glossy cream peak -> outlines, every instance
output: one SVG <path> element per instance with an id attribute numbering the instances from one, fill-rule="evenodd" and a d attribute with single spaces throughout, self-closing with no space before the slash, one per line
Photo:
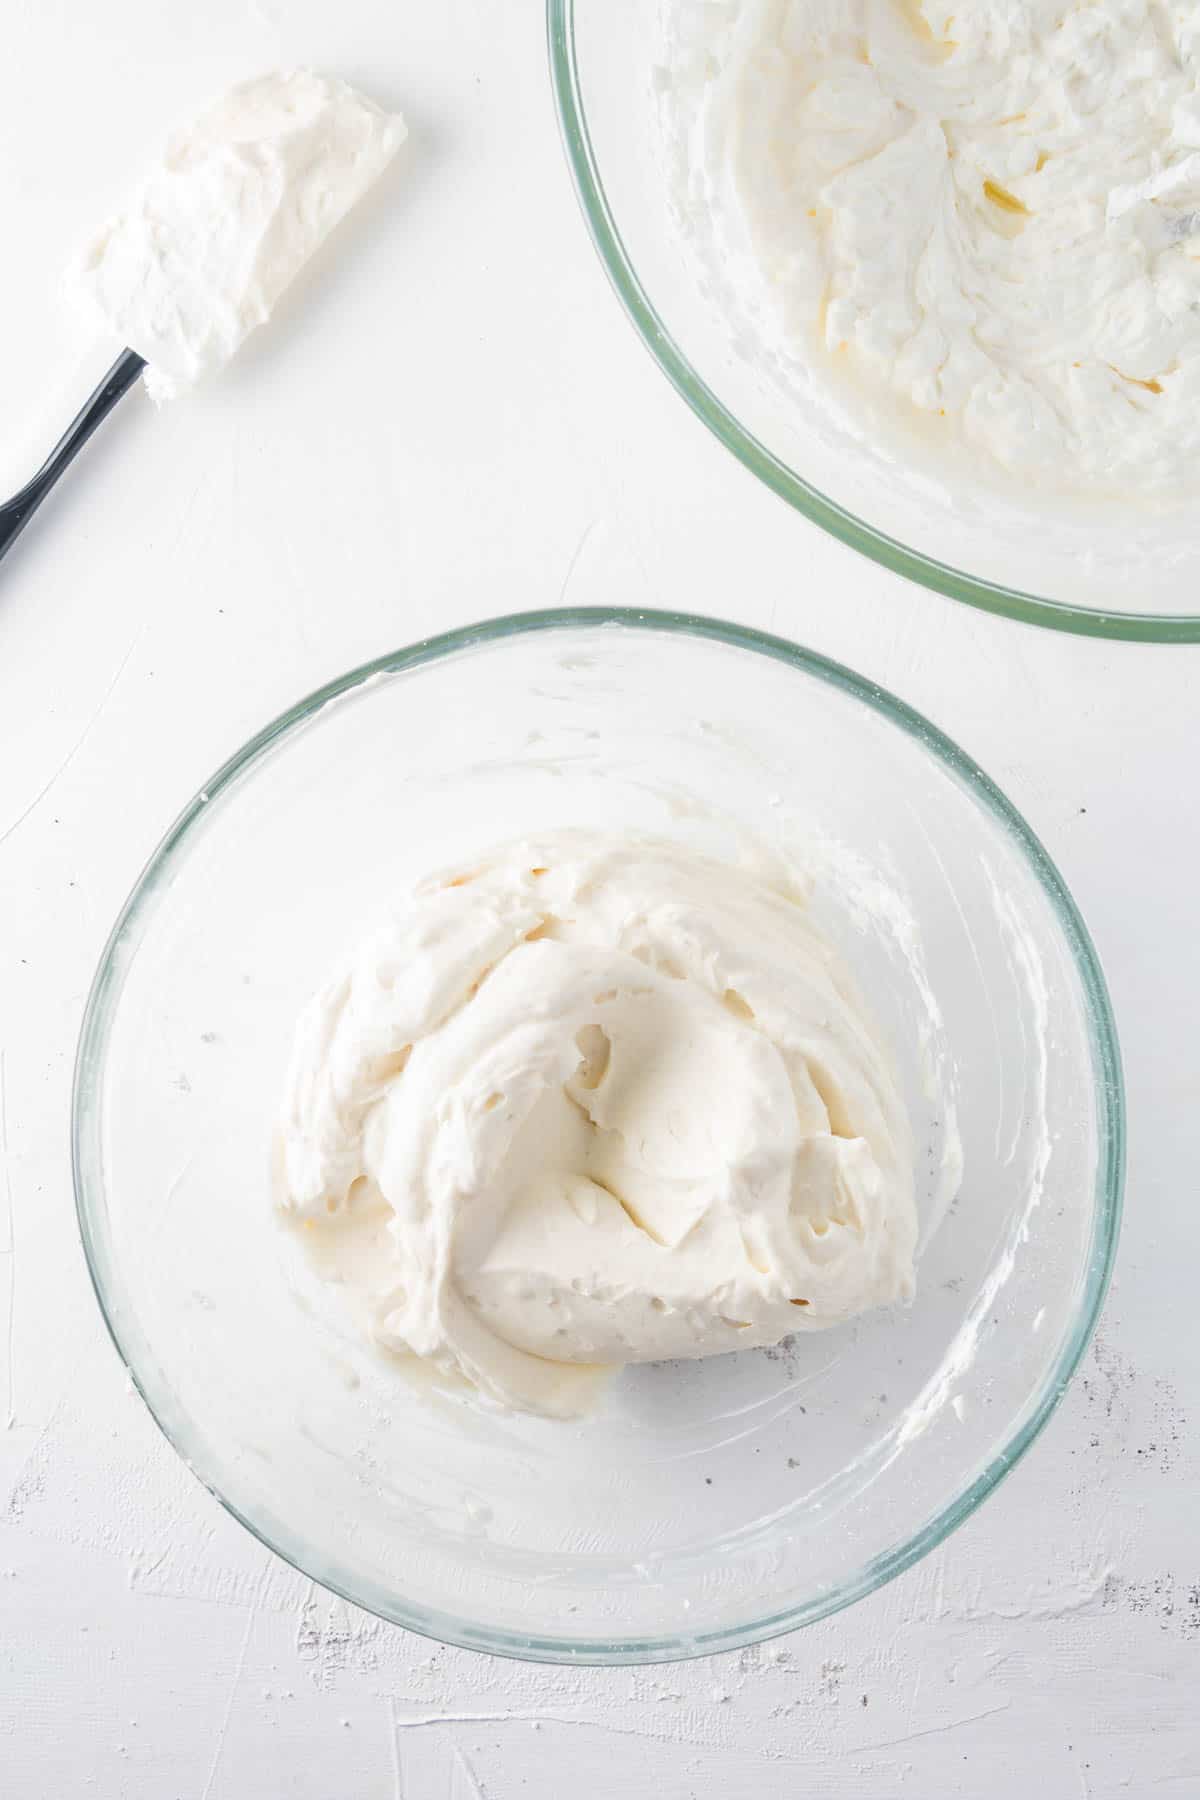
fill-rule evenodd
<path id="1" fill-rule="evenodd" d="M 583 1411 L 604 1375 L 621 1364 L 761 1347 L 911 1295 L 916 1224 L 908 1124 L 886 1049 L 852 982 L 786 876 L 713 862 L 668 843 L 561 831 L 504 848 L 422 883 L 313 1000 L 298 1025 L 276 1150 L 281 1205 L 311 1227 L 305 1242 L 382 1346 L 417 1354 L 506 1406 L 553 1414 Z"/>

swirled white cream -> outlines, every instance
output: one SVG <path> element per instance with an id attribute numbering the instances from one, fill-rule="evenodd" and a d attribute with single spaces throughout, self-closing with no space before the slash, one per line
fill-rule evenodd
<path id="1" fill-rule="evenodd" d="M 504 849 L 423 883 L 313 1000 L 298 1026 L 277 1141 L 278 1199 L 311 1230 L 306 1244 L 382 1346 L 414 1353 L 505 1405 L 554 1415 L 579 1412 L 614 1365 L 770 1345 L 791 1332 L 822 1329 L 911 1294 L 916 1227 L 909 1126 L 886 1050 L 844 967 L 811 923 L 802 894 L 786 878 L 710 861 L 666 843 L 565 831 Z"/>
<path id="2" fill-rule="evenodd" d="M 235 87 L 192 126 L 174 137 L 127 207 L 100 230 L 73 275 L 78 296 L 120 340 L 147 360 L 147 385 L 156 398 L 170 398 L 227 362 L 252 330 L 266 321 L 280 296 L 342 218 L 380 175 L 407 134 L 402 119 L 386 113 L 346 84 L 302 71 L 269 74 Z"/>
<path id="3" fill-rule="evenodd" d="M 742 337 L 763 360 L 823 368 L 851 412 L 883 399 L 951 454 L 965 443 L 1022 479 L 1085 492 L 1146 492 L 1196 482 L 1200 459 L 1200 8 L 1189 0 L 748 0 L 666 0 L 667 50 L 662 78 L 678 211 Z"/>

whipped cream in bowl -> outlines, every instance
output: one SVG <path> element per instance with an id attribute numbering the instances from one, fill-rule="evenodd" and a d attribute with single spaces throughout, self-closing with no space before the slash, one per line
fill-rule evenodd
<path id="1" fill-rule="evenodd" d="M 1181 5 L 925 0 L 658 0 L 550 0 L 552 59 L 567 150 L 599 250 L 632 317 L 673 383 L 716 434 L 773 488 L 824 527 L 890 567 L 971 603 L 1061 627 L 1118 636 L 1192 638 L 1200 634 L 1192 514 L 1199 481 L 1195 391 L 1200 379 L 1200 41 L 1194 9 Z"/>
<path id="2" fill-rule="evenodd" d="M 746 1643 L 829 1612 L 905 1566 L 975 1506 L 1047 1418 L 1088 1337 L 1114 1248 L 1121 1165 L 1120 1074 L 1101 976 L 1079 919 L 1044 853 L 988 780 L 933 729 L 866 682 L 797 648 L 708 621 L 587 611 L 477 627 L 356 670 L 259 735 L 198 795 L 139 886 L 114 933 L 84 1022 L 76 1100 L 77 1179 L 83 1237 L 113 1335 L 157 1418 L 198 1474 L 240 1518 L 301 1569 L 384 1616 L 451 1641 L 552 1660 L 639 1661 Z"/>
<path id="3" fill-rule="evenodd" d="M 279 1198 L 287 1215 L 318 1235 L 311 1246 L 334 1279 L 347 1286 L 377 1343 L 427 1359 L 500 1404 L 552 1416 L 589 1410 L 606 1379 L 621 1366 L 742 1351 L 844 1323 L 872 1307 L 911 1297 L 916 1223 L 909 1124 L 888 1056 L 866 1008 L 785 872 L 732 867 L 661 841 L 565 830 L 510 845 L 418 884 L 386 926 L 357 948 L 304 1010 L 297 1032 L 278 1137 Z"/>

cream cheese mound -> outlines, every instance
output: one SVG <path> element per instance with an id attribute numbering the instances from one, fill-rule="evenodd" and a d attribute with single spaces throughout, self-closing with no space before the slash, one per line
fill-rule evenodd
<path id="1" fill-rule="evenodd" d="M 948 453 L 969 444 L 989 464 L 1040 486 L 1122 495 L 1194 484 L 1200 467 L 1200 10 L 1192 0 L 760 0 L 666 0 L 665 62 L 660 74 L 676 211 L 752 358 L 820 367 L 843 391 L 887 402 Z"/>
<path id="2" fill-rule="evenodd" d="M 315 997 L 299 1021 L 276 1140 L 277 1197 L 325 1276 L 338 1284 L 377 1344 L 415 1355 L 508 1408 L 565 1416 L 585 1410 L 614 1366 L 768 1345 L 912 1296 L 916 1222 L 909 1124 L 888 1053 L 867 1009 L 787 873 L 725 865 L 660 841 L 563 831 L 509 846 L 421 884 Z"/>
<path id="3" fill-rule="evenodd" d="M 234 88 L 188 129 L 176 134 L 125 210 L 102 227 L 72 276 L 79 298 L 121 341 L 148 361 L 147 387 L 159 399 L 172 397 L 228 362 L 250 332 L 268 319 L 279 297 L 331 232 L 383 171 L 406 136 L 406 126 L 345 84 L 304 71 L 268 74 Z"/>

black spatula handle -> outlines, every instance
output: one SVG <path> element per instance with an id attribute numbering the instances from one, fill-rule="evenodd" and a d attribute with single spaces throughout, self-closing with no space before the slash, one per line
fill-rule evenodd
<path id="1" fill-rule="evenodd" d="M 146 365 L 143 358 L 128 349 L 123 351 L 67 430 L 37 474 L 9 501 L 0 505 L 0 558 L 3 557 L 62 474 L 116 404 L 139 377 Z"/>

